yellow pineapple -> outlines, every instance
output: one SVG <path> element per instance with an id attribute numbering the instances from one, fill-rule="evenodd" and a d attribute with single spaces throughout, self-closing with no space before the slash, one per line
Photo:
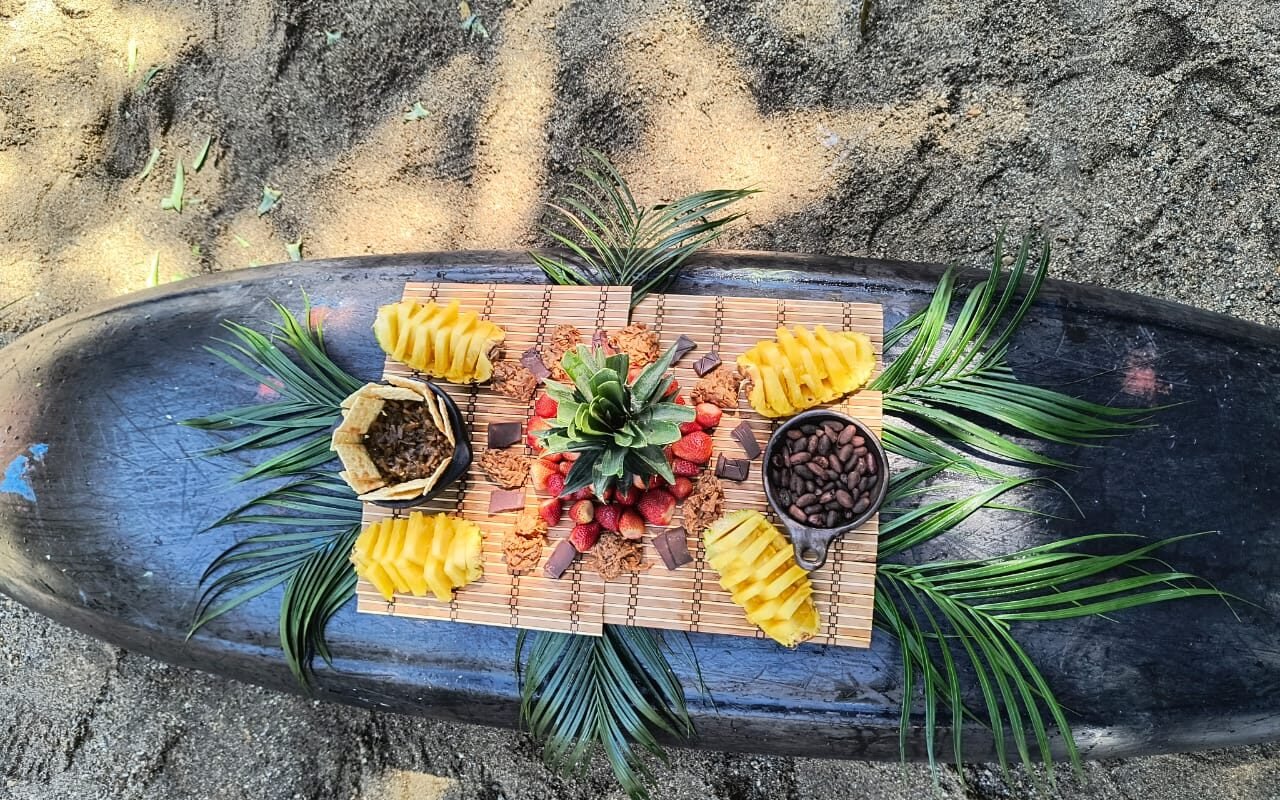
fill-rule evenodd
<path id="1" fill-rule="evenodd" d="M 490 380 L 493 372 L 492 356 L 505 338 L 505 330 L 490 321 L 481 319 L 476 312 L 462 309 L 456 299 L 446 305 L 405 300 L 380 307 L 374 325 L 375 336 L 383 349 L 392 358 L 428 375 L 457 383 L 480 383 Z"/>
<path id="2" fill-rule="evenodd" d="M 406 518 L 387 519 L 365 528 L 357 538 L 350 558 L 358 575 L 370 581 L 390 603 L 395 593 L 406 593 L 421 597 L 430 592 L 441 602 L 451 601 L 454 590 L 482 577 L 482 532 L 478 526 L 469 521 L 443 513 L 430 515 L 415 511 Z"/>
<path id="3" fill-rule="evenodd" d="M 760 627 L 767 635 L 787 647 L 792 647 L 817 635 L 819 624 L 818 613 L 812 599 L 813 590 L 807 572 L 796 563 L 790 543 L 759 511 L 739 509 L 714 522 L 705 530 L 704 539 L 707 560 L 720 574 L 720 584 L 745 611 L 748 621 Z"/>
<path id="4" fill-rule="evenodd" d="M 748 401 L 757 412 L 768 417 L 789 416 L 809 408 L 833 401 L 863 386 L 870 377 L 875 365 L 875 357 L 869 337 L 862 333 L 839 331 L 833 332 L 818 324 L 812 332 L 801 324 L 791 329 L 777 327 L 775 340 L 759 342 L 736 360 L 749 382 Z"/>

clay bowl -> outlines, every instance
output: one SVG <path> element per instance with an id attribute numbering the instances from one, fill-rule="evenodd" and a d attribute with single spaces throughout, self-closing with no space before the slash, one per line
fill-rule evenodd
<path id="1" fill-rule="evenodd" d="M 470 444 L 470 431 L 466 426 L 461 412 L 454 400 L 445 392 L 433 383 L 426 382 L 427 386 L 443 403 L 455 435 L 455 448 L 453 456 L 438 482 L 424 494 L 417 497 L 401 500 L 373 500 L 369 502 L 379 506 L 398 509 L 409 508 L 428 502 L 466 474 L 472 461 L 473 456 Z"/>
<path id="2" fill-rule="evenodd" d="M 763 486 L 769 503 L 783 524 L 793 545 L 797 563 L 806 570 L 812 571 L 822 566 L 827 558 L 829 547 L 838 537 L 862 525 L 878 511 L 888 490 L 887 455 L 878 437 L 863 423 L 847 415 L 826 409 L 816 409 L 798 414 L 776 429 L 766 445 L 762 473 Z M 853 519 L 831 528 L 808 525 L 792 518 L 779 498 L 779 493 L 787 487 L 774 485 L 771 475 L 774 454 L 787 453 L 788 432 L 806 425 L 825 422 L 831 420 L 856 427 L 857 434 L 864 438 L 868 452 L 876 466 L 877 483 L 868 489 L 871 500 L 867 508 Z"/>

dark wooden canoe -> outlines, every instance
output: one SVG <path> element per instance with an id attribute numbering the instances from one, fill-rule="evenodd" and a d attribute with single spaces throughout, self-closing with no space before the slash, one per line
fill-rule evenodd
<path id="1" fill-rule="evenodd" d="M 268 595 L 184 641 L 201 570 L 232 541 L 235 532 L 195 533 L 262 487 L 231 486 L 237 464 L 197 456 L 208 436 L 173 422 L 250 400 L 256 389 L 201 350 L 228 317 L 261 327 L 273 319 L 269 297 L 298 308 L 301 291 L 329 310 L 326 336 L 337 359 L 361 376 L 376 376 L 382 359 L 368 330 L 375 306 L 398 298 L 407 279 L 517 282 L 542 280 L 521 256 L 508 252 L 377 257 L 290 264 L 211 276 L 129 296 L 47 325 L 0 351 L 0 466 L 8 469 L 0 496 L 0 589 L 35 610 L 83 632 L 156 658 L 283 690 L 296 690 L 274 638 L 278 596 Z M 1083 468 L 1065 478 L 1087 519 L 986 518 L 935 544 L 934 553 L 983 555 L 1086 531 L 1130 531 L 1160 537 L 1202 530 L 1223 531 L 1168 548 L 1167 560 L 1257 604 L 1238 606 L 1239 622 L 1221 602 L 1193 600 L 1096 619 L 1021 629 L 1020 636 L 1069 710 L 1086 756 L 1105 757 L 1248 743 L 1280 736 L 1280 412 L 1280 332 L 1185 307 L 1096 288 L 1050 282 L 1016 341 L 1011 360 L 1023 377 L 1099 400 L 1132 405 L 1181 404 L 1156 416 L 1158 425 L 1106 448 L 1064 453 Z M 896 758 L 900 660 L 892 642 L 879 635 L 870 650 L 809 647 L 791 653 L 764 641 L 703 635 L 691 637 L 715 705 L 692 695 L 701 747 L 850 758 Z M 517 689 L 512 670 L 515 631 L 360 615 L 349 605 L 329 627 L 337 669 L 320 669 L 321 698 L 391 711 L 510 726 L 517 720 Z M 927 301 L 939 273 L 935 267 L 859 259 L 720 253 L 701 257 L 672 291 L 868 300 L 884 304 L 889 325 Z M 989 757 L 991 743 L 975 730 L 968 740 L 973 758 Z M 1061 497 L 1041 495 L 1039 504 L 1065 512 Z M 675 659 L 688 687 L 695 686 L 691 665 Z"/>

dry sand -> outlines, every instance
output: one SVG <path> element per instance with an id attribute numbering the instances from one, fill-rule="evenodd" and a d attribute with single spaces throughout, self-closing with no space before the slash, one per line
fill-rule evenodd
<path id="1" fill-rule="evenodd" d="M 656 201 L 701 187 L 748 184 L 764 189 L 725 238 L 724 246 L 979 263 L 995 227 L 1048 226 L 1056 241 L 1055 275 L 1159 296 L 1280 325 L 1280 3 L 1007 0 L 880 2 L 864 42 L 852 2 L 476 2 L 491 39 L 469 38 L 449 1 L 365 0 L 361 2 L 0 0 L 0 307 L 1 339 L 96 301 L 143 287 L 157 255 L 163 280 L 284 260 L 284 243 L 300 239 L 307 256 L 536 244 L 541 210 L 589 145 L 611 154 L 643 197 Z M 323 706 L 172 667 L 97 643 L 0 599 L 0 798 L 617 797 L 607 769 L 567 782 L 541 768 L 534 745 L 519 734 Z M 927 773 L 914 767 L 680 752 L 655 795 L 672 798 L 914 797 L 929 794 Z M 1280 796 L 1280 747 L 1088 764 L 1088 783 L 1064 785 L 1063 798 L 1259 798 Z M 1007 787 L 986 767 L 973 767 L 967 791 L 948 772 L 942 786 L 947 797 L 1020 797 L 1035 792 L 1029 783 Z M 189 164 L 206 135 L 215 137 L 209 161 L 188 178 L 184 213 L 160 210 L 178 158 Z M 270 215 L 254 212 L 265 184 L 285 193 Z M 154 147 L 162 152 L 149 177 L 139 177 Z M 416 101 L 427 117 L 403 120 Z"/>

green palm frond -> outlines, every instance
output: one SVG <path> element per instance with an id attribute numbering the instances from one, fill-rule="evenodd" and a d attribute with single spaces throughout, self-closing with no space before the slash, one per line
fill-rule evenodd
<path id="1" fill-rule="evenodd" d="M 569 183 L 572 192 L 548 204 L 581 240 L 545 227 L 543 231 L 573 255 L 565 261 L 537 253 L 529 254 L 554 283 L 573 285 L 608 285 L 631 286 L 633 307 L 649 293 L 663 288 L 690 255 L 720 237 L 723 226 L 743 216 L 737 213 L 711 218 L 732 204 L 756 192 L 751 189 L 702 191 L 667 204 L 643 207 L 638 204 L 623 177 L 601 153 L 589 151 L 598 168 L 584 167 L 577 171 L 581 180 Z"/>
<path id="2" fill-rule="evenodd" d="M 1065 712 L 1043 675 L 1015 639 L 1011 624 L 1019 622 L 1046 622 L 1111 613 L 1156 603 L 1199 597 L 1228 598 L 1209 583 L 1187 573 L 1174 570 L 1154 556 L 1155 551 L 1196 534 L 1152 542 L 1116 555 L 1096 555 L 1076 549 L 1084 545 L 1113 543 L 1142 538 L 1121 534 L 1097 534 L 1063 540 L 992 558 L 905 565 L 890 563 L 878 567 L 875 624 L 896 637 L 903 646 L 902 746 L 918 694 L 924 707 L 926 748 L 930 763 L 934 763 L 938 711 L 948 709 L 956 765 L 962 763 L 962 736 L 966 717 L 983 720 L 993 735 L 997 759 L 1007 771 L 1010 738 L 1021 762 L 1029 766 L 1035 758 L 1053 766 L 1049 728 L 1056 728 L 1073 766 L 1079 769 L 1079 756 Z M 966 707 L 960 677 L 962 664 L 974 675 L 983 701 L 978 709 Z"/>
<path id="3" fill-rule="evenodd" d="M 517 643 L 516 664 L 522 671 L 521 722 L 544 744 L 544 758 L 551 767 L 570 772 L 581 771 L 595 746 L 599 745 L 623 789 L 633 798 L 647 798 L 650 772 L 636 746 L 662 761 L 667 759 L 654 731 L 683 738 L 693 733 L 682 688 L 662 650 L 660 636 L 647 629 L 606 625 L 600 637 L 540 632 L 533 635 L 521 630 Z M 521 668 L 521 656 L 527 645 L 528 659 Z M 529 634 L 534 636 L 531 646 L 526 644 Z"/>
<path id="4" fill-rule="evenodd" d="M 340 417 L 339 403 L 363 384 L 339 367 L 326 354 L 321 327 L 310 322 L 310 304 L 304 305 L 302 322 L 279 303 L 272 302 L 281 318 L 267 335 L 234 322 L 223 323 L 233 337 L 221 341 L 223 348 L 206 347 L 207 351 L 276 394 L 279 400 L 239 407 L 200 418 L 185 420 L 182 424 L 203 430 L 224 431 L 249 428 L 246 434 L 207 449 L 205 456 L 292 445 L 287 449 L 247 469 L 237 478 L 238 482 L 260 477 L 286 477 L 312 471 L 335 458 L 329 447 L 329 433 Z"/>
<path id="5" fill-rule="evenodd" d="M 990 429 L 1000 425 L 1040 441 L 1091 447 L 1109 438 L 1132 432 L 1142 426 L 1139 417 L 1151 411 L 1113 408 L 1019 382 L 1005 361 L 1011 339 L 1027 315 L 1046 276 L 1051 252 L 1047 241 L 1031 267 L 1032 237 L 1025 236 L 1006 276 L 1003 265 L 1005 254 L 1003 234 L 997 236 L 990 276 L 970 291 L 947 329 L 956 290 L 955 270 L 945 272 L 928 307 L 898 324 L 886 336 L 886 347 L 907 341 L 906 346 L 870 387 L 883 392 L 885 413 L 940 433 L 948 444 L 968 448 L 1000 460 L 1036 467 L 1063 467 L 1066 463 L 1014 442 Z M 931 465 L 949 460 L 948 468 L 978 474 L 991 469 L 901 425 L 885 424 L 885 444 L 892 452 Z"/>
<path id="6" fill-rule="evenodd" d="M 248 429 L 247 433 L 205 450 L 208 457 L 275 447 L 279 450 L 248 469 L 236 479 L 295 478 L 234 509 L 209 528 L 253 526 L 263 530 L 237 541 L 214 560 L 203 574 L 189 637 L 207 623 L 282 585 L 279 636 L 287 663 L 300 684 L 309 687 L 314 655 L 330 660 L 323 634 L 329 618 L 354 595 L 355 577 L 347 558 L 360 528 L 361 505 L 347 485 L 331 475 L 314 472 L 333 460 L 328 436 L 340 417 L 340 402 L 363 384 L 328 358 L 320 326 L 311 324 L 310 306 L 305 301 L 301 319 L 273 301 L 280 318 L 265 334 L 234 322 L 223 323 L 232 336 L 221 341 L 222 348 L 205 348 L 224 362 L 280 396 L 277 400 L 234 408 L 181 424 L 213 432 Z"/>

